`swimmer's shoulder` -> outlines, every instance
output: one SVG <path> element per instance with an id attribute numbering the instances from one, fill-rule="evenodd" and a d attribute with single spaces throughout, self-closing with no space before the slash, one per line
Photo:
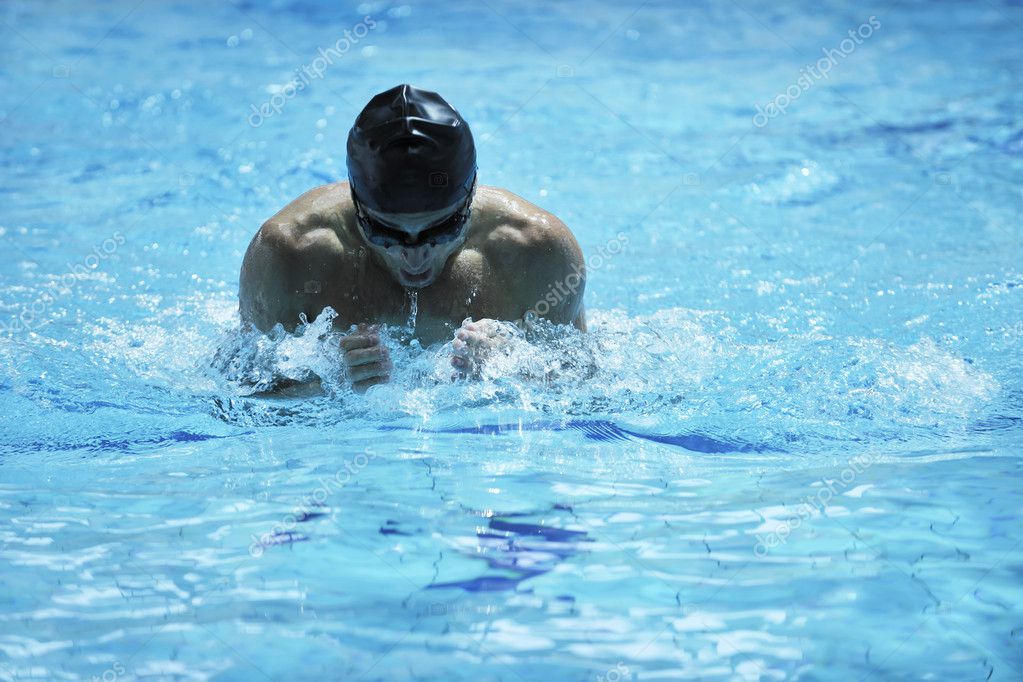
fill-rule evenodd
<path id="1" fill-rule="evenodd" d="M 312 251 L 321 252 L 325 250 L 337 255 L 351 248 L 352 242 L 351 222 L 355 219 L 347 180 L 314 188 L 301 195 L 263 223 L 253 241 L 275 251 L 291 253 Z"/>
<path id="2" fill-rule="evenodd" d="M 548 264 L 562 263 L 568 267 L 582 263 L 582 252 L 571 230 L 554 214 L 505 189 L 491 186 L 479 186 L 474 202 L 474 218 L 478 217 L 480 224 L 473 239 L 474 245 L 495 261 L 503 261 L 518 269 L 529 263 Z"/>
<path id="3" fill-rule="evenodd" d="M 352 221 L 348 186 L 345 182 L 321 186 L 306 192 L 265 222 L 255 234 L 244 256 L 240 276 L 239 300 L 242 319 L 253 323 L 264 332 L 280 322 L 289 332 L 295 328 L 301 312 L 311 320 L 328 304 L 338 309 L 338 301 L 332 297 L 333 292 L 350 290 L 358 249 L 352 247 L 352 235 L 347 232 Z"/>

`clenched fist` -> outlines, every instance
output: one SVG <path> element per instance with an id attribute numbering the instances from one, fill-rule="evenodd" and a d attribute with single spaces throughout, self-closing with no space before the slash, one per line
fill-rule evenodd
<path id="1" fill-rule="evenodd" d="M 355 331 L 342 338 L 340 344 L 344 354 L 343 358 L 354 390 L 362 394 L 372 386 L 388 382 L 393 365 L 387 348 L 381 342 L 377 326 L 360 324 Z"/>

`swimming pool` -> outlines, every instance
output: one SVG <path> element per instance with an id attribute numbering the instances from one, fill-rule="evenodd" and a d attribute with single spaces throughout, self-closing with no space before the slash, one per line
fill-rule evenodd
<path id="1" fill-rule="evenodd" d="M 1016 4 L 816 3 L 496 3 L 132 2 L 95 6 L 9 2 L 2 7 L 4 166 L 0 236 L 7 256 L 0 267 L 0 449 L 0 679 L 305 679 L 584 680 L 667 679 L 1018 679 L 1023 676 L 1021 506 L 1023 278 L 1020 267 L 1023 10 Z M 329 384 L 337 369 L 328 313 L 296 339 L 252 339 L 237 334 L 237 275 L 244 248 L 260 223 L 305 189 L 344 177 L 344 134 L 369 96 L 403 81 L 439 91 L 463 113 L 477 136 L 481 182 L 506 187 L 558 214 L 575 232 L 587 256 L 589 335 L 557 332 L 494 361 L 484 382 L 449 383 L 444 349 L 402 345 L 410 330 L 394 330 L 396 381 L 358 397 Z M 304 401 L 251 395 L 273 375 L 326 377 L 329 394 Z"/>

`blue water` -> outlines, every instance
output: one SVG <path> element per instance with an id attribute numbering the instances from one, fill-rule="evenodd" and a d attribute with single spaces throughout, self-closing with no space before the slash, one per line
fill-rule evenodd
<path id="1" fill-rule="evenodd" d="M 0 679 L 314 680 L 1023 679 L 1023 424 L 1023 282 L 1020 215 L 1023 208 L 1023 10 L 1018 3 L 636 2 L 260 3 L 8 1 L 0 7 L 2 182 L 0 186 Z M 478 140 L 481 183 L 504 186 L 558 214 L 576 233 L 589 261 L 589 335 L 549 329 L 492 361 L 482 382 L 449 382 L 448 348 L 404 345 L 412 329 L 389 330 L 397 365 L 395 382 L 355 397 L 340 379 L 329 311 L 296 338 L 254 339 L 237 333 L 237 276 L 244 248 L 260 223 L 305 189 L 344 177 L 343 138 L 369 96 L 403 81 L 442 92 L 468 119 Z M 305 400 L 256 396 L 274 377 L 322 378 L 326 395 Z M 871 33 L 819 78 L 804 72 L 866 23 Z M 784 113 L 754 117 L 794 85 Z M 304 68 L 323 75 L 286 87 Z"/>

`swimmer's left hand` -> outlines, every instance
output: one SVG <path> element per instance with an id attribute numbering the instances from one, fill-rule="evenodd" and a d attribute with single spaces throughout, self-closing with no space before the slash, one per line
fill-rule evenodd
<path id="1" fill-rule="evenodd" d="M 484 362 L 494 351 L 508 343 L 512 337 L 507 324 L 491 319 L 485 319 L 474 321 L 467 319 L 456 333 L 453 345 L 451 364 L 455 369 L 457 377 L 464 378 L 470 376 L 479 378 Z"/>

